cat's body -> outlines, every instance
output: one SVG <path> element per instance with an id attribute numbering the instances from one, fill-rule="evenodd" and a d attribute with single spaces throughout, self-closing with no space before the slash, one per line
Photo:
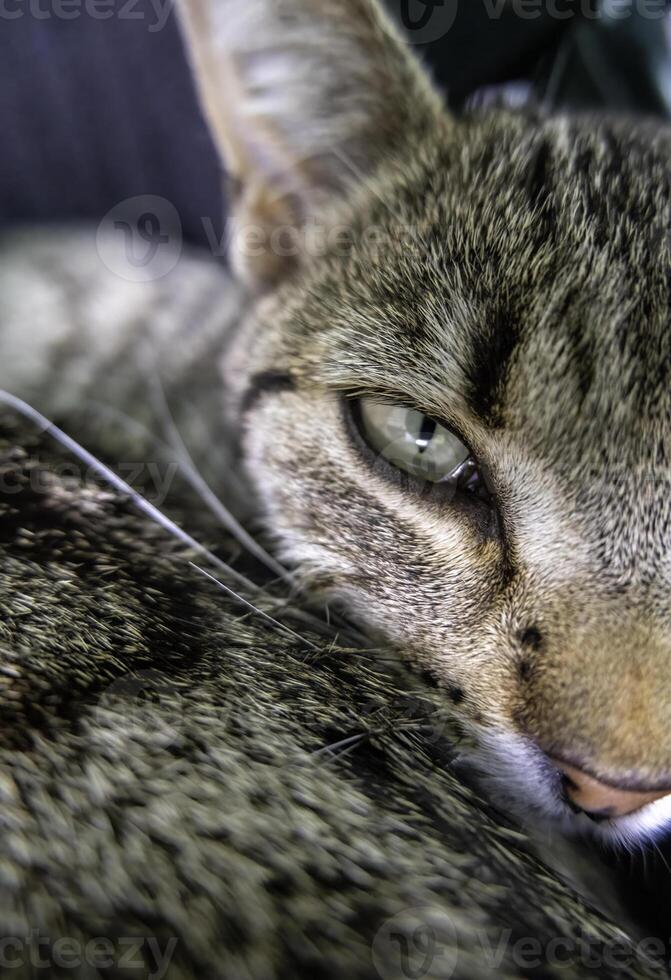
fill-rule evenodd
<path id="1" fill-rule="evenodd" d="M 190 553 L 34 424 L 3 408 L 0 447 L 0 588 L 2 671 L 1 956 L 16 978 L 63 974 L 71 978 L 150 976 L 263 980 L 291 976 L 347 978 L 576 976 L 638 977 L 663 975 L 646 958 L 656 948 L 625 936 L 629 916 L 614 903 L 614 925 L 589 908 L 530 853 L 528 840 L 456 779 L 452 766 L 469 747 L 442 693 L 384 652 L 339 647 L 284 611 L 283 589 L 252 593 Z M 95 341 L 94 295 L 103 296 L 114 281 L 93 250 L 90 233 L 43 232 L 6 238 L 1 273 L 5 340 L 23 323 L 34 372 L 22 392 L 118 469 L 132 484 L 225 558 L 237 550 L 169 463 L 177 459 L 163 405 L 151 395 L 156 377 L 198 467 L 219 487 L 228 479 L 223 456 L 213 453 L 212 429 L 199 423 L 211 408 L 210 391 L 172 344 L 153 345 L 193 316 L 189 296 L 199 296 L 200 327 L 189 329 L 191 345 L 207 347 L 206 294 L 219 315 L 237 293 L 223 271 L 206 261 L 187 260 L 165 281 L 133 290 L 136 320 L 122 303 L 105 321 L 120 347 Z M 305 637 L 304 644 L 238 604 L 188 563 L 192 558 Z M 68 351 L 70 399 L 53 369 L 57 350 Z M 77 367 L 73 339 L 88 330 L 92 341 Z M 50 314 L 56 343 L 39 346 L 40 325 Z M 236 566 L 264 585 L 258 566 L 238 559 Z M 1 383 L 7 385 L 10 361 L 0 356 Z"/>
<path id="2" fill-rule="evenodd" d="M 668 654 L 671 647 L 669 465 L 671 426 L 669 299 L 670 132 L 651 123 L 490 111 L 460 120 L 451 118 L 372 0 L 252 0 L 243 6 L 228 0 L 185 0 L 181 14 L 211 129 L 236 182 L 232 264 L 247 288 L 236 286 L 216 264 L 182 258 L 174 271 L 155 283 L 130 284 L 110 242 L 56 233 L 7 240 L 1 276 L 0 385 L 25 398 L 119 467 L 148 462 L 147 436 L 158 414 L 183 462 L 185 444 L 212 485 L 246 518 L 262 517 L 270 542 L 311 597 L 342 603 L 370 634 L 431 674 L 463 733 L 446 738 L 498 803 L 545 828 L 592 829 L 610 841 L 637 842 L 661 831 L 668 820 L 670 779 Z M 295 685 L 318 683 L 312 672 L 294 679 L 289 658 L 267 703 L 283 704 Z M 421 457 L 434 443 L 460 464 L 419 480 Z M 205 662 L 226 662 L 230 645 L 251 643 L 237 624 Z M 165 469 L 145 467 L 138 476 L 163 500 Z M 250 656 L 246 681 L 264 690 L 267 660 Z M 507 858 L 496 883 L 517 874 Z M 385 771 L 380 758 L 369 761 L 374 780 Z"/>

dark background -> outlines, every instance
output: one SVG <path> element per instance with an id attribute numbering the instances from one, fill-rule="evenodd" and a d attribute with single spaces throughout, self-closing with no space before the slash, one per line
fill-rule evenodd
<path id="1" fill-rule="evenodd" d="M 219 166 L 199 112 L 184 57 L 174 9 L 159 30 L 160 17 L 151 0 L 107 0 L 103 21 L 87 12 L 84 0 L 47 0 L 0 0 L 0 130 L 4 139 L 0 161 L 0 223 L 87 219 L 97 221 L 121 200 L 140 194 L 158 194 L 176 204 L 186 241 L 205 243 L 202 217 L 210 217 L 219 237 L 224 210 Z M 615 24 L 597 16 L 600 0 L 553 0 L 563 19 L 550 16 L 545 2 L 538 0 L 539 16 L 528 19 L 511 8 L 494 20 L 487 14 L 494 0 L 445 0 L 428 4 L 418 0 L 386 0 L 395 15 L 409 25 L 408 36 L 432 70 L 454 108 L 478 88 L 517 79 L 531 80 L 538 95 L 552 104 L 603 105 L 665 114 L 667 93 L 671 93 L 665 34 L 662 21 L 629 17 Z"/>

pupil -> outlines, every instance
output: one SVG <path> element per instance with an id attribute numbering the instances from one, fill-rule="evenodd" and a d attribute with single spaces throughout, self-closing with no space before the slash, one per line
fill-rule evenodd
<path id="1" fill-rule="evenodd" d="M 423 453 L 428 447 L 435 433 L 438 424 L 432 419 L 423 415 L 418 436 L 416 440 L 419 453 Z"/>

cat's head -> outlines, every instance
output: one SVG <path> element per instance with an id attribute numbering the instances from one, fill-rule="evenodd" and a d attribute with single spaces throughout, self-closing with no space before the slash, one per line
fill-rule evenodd
<path id="1" fill-rule="evenodd" d="M 185 30 L 209 121 L 234 184 L 234 264 L 260 294 L 229 364 L 248 466 L 281 552 L 311 588 L 342 600 L 353 615 L 433 674 L 481 746 L 475 761 L 504 801 L 577 827 L 592 825 L 576 806 L 606 820 L 593 826 L 608 838 L 631 842 L 660 830 L 671 818 L 671 392 L 669 131 L 654 124 L 492 112 L 460 119 L 449 117 L 422 71 L 373 0 L 183 0 Z"/>

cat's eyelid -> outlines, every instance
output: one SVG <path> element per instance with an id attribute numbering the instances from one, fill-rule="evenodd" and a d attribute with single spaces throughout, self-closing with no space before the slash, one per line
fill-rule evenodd
<path id="1" fill-rule="evenodd" d="M 383 403 L 393 407 L 400 407 L 420 413 L 440 425 L 462 443 L 473 458 L 479 459 L 479 453 L 473 449 L 472 441 L 465 433 L 463 428 L 456 419 L 452 420 L 425 407 L 404 392 L 381 391 L 360 389 L 345 392 L 344 396 L 347 401 L 354 402 L 369 399 Z"/>

